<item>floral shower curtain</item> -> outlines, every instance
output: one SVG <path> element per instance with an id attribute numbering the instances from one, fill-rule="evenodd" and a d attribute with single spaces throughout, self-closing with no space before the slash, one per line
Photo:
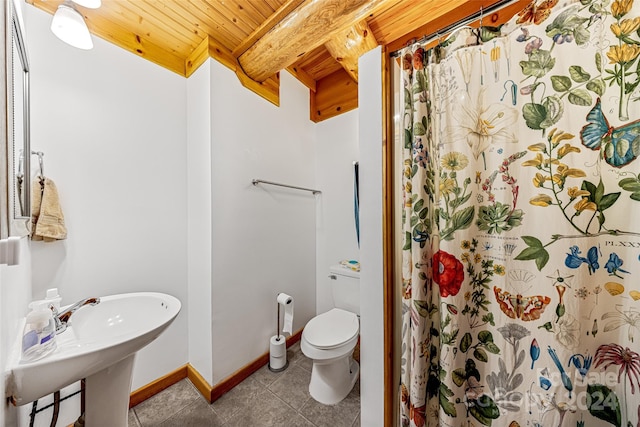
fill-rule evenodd
<path id="1" fill-rule="evenodd" d="M 531 4 L 501 28 L 461 29 L 429 52 L 417 44 L 401 52 L 401 112 L 403 131 L 403 219 L 402 348 L 400 401 L 402 426 L 441 425 L 455 427 L 503 426 L 604 427 L 640 427 L 640 159 L 640 0 L 542 0 Z"/>

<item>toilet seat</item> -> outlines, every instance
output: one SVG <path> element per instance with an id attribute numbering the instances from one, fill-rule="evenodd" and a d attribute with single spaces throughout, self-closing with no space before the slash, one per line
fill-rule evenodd
<path id="1" fill-rule="evenodd" d="M 318 349 L 327 350 L 339 347 L 350 341 L 359 334 L 359 323 L 357 314 L 337 308 L 331 310 L 315 317 L 308 322 L 303 331 L 303 335 L 307 343 Z"/>

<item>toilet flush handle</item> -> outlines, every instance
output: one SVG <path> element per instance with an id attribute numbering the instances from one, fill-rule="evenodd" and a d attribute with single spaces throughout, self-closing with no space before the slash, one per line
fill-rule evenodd
<path id="1" fill-rule="evenodd" d="M 332 280 L 337 280 L 337 276 L 333 274 L 331 274 L 327 276 Z"/>

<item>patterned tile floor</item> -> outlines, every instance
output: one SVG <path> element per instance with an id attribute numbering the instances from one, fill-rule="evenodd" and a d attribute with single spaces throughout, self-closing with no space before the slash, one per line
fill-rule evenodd
<path id="1" fill-rule="evenodd" d="M 270 427 L 360 427 L 360 398 L 359 381 L 346 399 L 336 405 L 328 406 L 320 404 L 310 397 L 308 388 L 311 372 L 312 362 L 302 354 L 298 342 L 287 350 L 289 366 L 284 372 L 274 373 L 264 366 L 212 404 L 208 404 L 188 379 L 184 379 L 131 409 L 129 413 L 129 427 L 136 427 Z"/>

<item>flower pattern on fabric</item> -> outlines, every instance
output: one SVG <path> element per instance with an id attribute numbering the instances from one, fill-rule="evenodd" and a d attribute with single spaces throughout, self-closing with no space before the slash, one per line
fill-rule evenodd
<path id="1" fill-rule="evenodd" d="M 432 266 L 434 266 L 433 275 L 433 279 L 440 287 L 440 294 L 442 297 L 446 297 L 450 295 L 455 296 L 459 291 L 464 278 L 464 269 L 462 263 L 452 255 L 444 251 L 439 251 L 434 254 Z"/>
<path id="2" fill-rule="evenodd" d="M 400 425 L 410 427 L 640 427 L 640 221 L 640 47 L 640 0 L 536 0 L 500 28 L 463 29 L 431 51 L 418 44 L 405 48 L 396 64 L 399 74 L 398 133 L 403 154 L 398 166 L 402 180 L 402 235 L 403 275 L 397 291 L 401 297 Z"/>
<path id="3" fill-rule="evenodd" d="M 463 93 L 460 97 L 460 103 L 454 113 L 457 123 L 453 138 L 465 139 L 475 159 L 485 152 L 491 145 L 499 145 L 516 142 L 516 137 L 511 127 L 517 120 L 518 114 L 515 109 L 506 107 L 500 103 L 485 104 L 486 97 L 482 90 L 478 97 L 470 97 Z"/>

